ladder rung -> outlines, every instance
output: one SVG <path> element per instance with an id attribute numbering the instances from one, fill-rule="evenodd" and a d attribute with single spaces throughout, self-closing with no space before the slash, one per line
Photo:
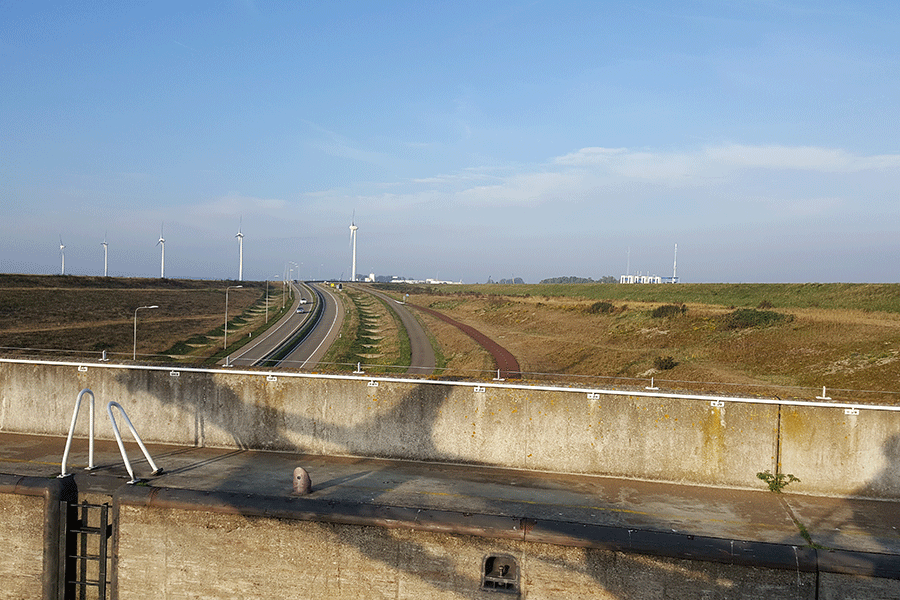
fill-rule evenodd
<path id="1" fill-rule="evenodd" d="M 98 581 L 87 581 L 71 580 L 67 582 L 70 584 L 86 586 L 93 586 L 100 587 L 101 583 Z"/>
<path id="2" fill-rule="evenodd" d="M 97 560 L 98 562 L 102 558 L 98 555 L 70 555 L 69 557 L 71 558 L 85 560 Z"/>
<path id="3" fill-rule="evenodd" d="M 70 532 L 75 533 L 103 534 L 105 532 L 104 528 L 98 527 L 81 527 L 79 528 L 74 528 L 69 530 Z"/>

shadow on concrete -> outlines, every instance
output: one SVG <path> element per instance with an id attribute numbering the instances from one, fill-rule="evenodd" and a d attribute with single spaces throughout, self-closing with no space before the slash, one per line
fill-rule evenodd
<path id="1" fill-rule="evenodd" d="M 811 498 L 786 493 L 784 500 L 799 526 L 808 532 L 809 540 L 817 549 L 820 568 L 836 573 L 859 574 L 883 578 L 900 579 L 900 514 L 896 500 L 886 500 L 890 491 L 900 486 L 900 434 L 894 434 L 882 445 L 883 466 L 877 475 L 847 498 Z"/>
<path id="2" fill-rule="evenodd" d="M 540 514 L 522 504 L 512 512 L 485 496 L 479 506 L 454 507 L 451 500 L 431 512 L 433 519 L 467 524 L 473 509 L 497 527 L 487 526 L 470 538 L 485 556 L 497 553 L 520 557 L 526 579 L 532 570 L 558 575 L 560 585 L 579 585 L 610 598 L 681 597 L 772 597 L 776 587 L 791 597 L 816 597 L 816 571 L 824 566 L 832 572 L 899 578 L 896 556 L 900 555 L 900 536 L 875 540 L 868 532 L 881 530 L 890 522 L 895 532 L 900 526 L 896 503 L 859 499 L 814 499 L 784 494 L 784 507 L 801 532 L 806 530 L 810 544 L 797 543 L 797 535 L 770 543 L 706 536 L 668 529 L 666 523 L 639 529 L 616 523 L 585 523 L 564 514 Z M 396 431 L 396 448 L 415 450 L 419 455 L 446 456 L 446 450 L 437 448 L 431 438 L 404 440 L 404 423 L 415 423 L 418 430 L 432 431 L 450 390 L 424 384 L 413 387 L 389 410 L 356 425 L 321 424 L 321 420 L 271 407 L 245 404 L 234 390 L 209 380 L 210 389 L 192 399 L 168 394 L 162 386 L 156 394 L 162 405 L 177 404 L 180 410 L 193 410 L 198 442 L 204 427 L 212 425 L 228 432 L 239 450 L 179 470 L 185 472 L 218 461 L 229 464 L 217 485 L 223 490 L 242 489 L 246 470 L 255 468 L 253 448 L 292 449 L 292 442 L 282 433 L 293 424 L 301 433 L 327 426 L 331 440 L 349 440 L 344 449 L 349 456 L 361 452 L 353 440 L 377 432 Z M 391 529 L 391 525 L 373 528 L 363 544 L 355 528 L 345 528 L 313 520 L 329 535 L 373 561 L 427 581 L 426 573 L 441 573 L 442 581 L 453 580 L 464 590 L 479 590 L 481 573 L 458 572 L 459 562 L 452 557 L 435 556 L 433 550 Z M 334 510 L 370 515 L 390 523 L 397 509 L 403 514 L 392 522 L 419 522 L 415 507 L 397 507 L 397 493 L 412 482 L 394 479 L 387 464 L 383 470 L 369 461 L 358 470 L 312 484 L 317 501 L 330 502 Z M 900 455 L 900 434 L 891 437 L 883 449 L 887 466 L 873 480 L 858 490 L 858 496 L 877 496 L 900 482 L 895 466 Z M 347 488 L 380 477 L 381 486 L 365 486 L 365 493 L 347 500 Z M 122 378 L 129 392 L 146 392 L 152 386 L 138 388 L 134 377 Z M 234 509 L 249 518 L 260 516 L 235 500 Z M 284 493 L 290 495 L 289 473 L 270 473 L 285 480 Z M 371 507 L 386 507 L 384 515 Z M 604 497 L 597 502 L 617 502 Z M 228 503 L 228 494 L 218 497 Z"/>

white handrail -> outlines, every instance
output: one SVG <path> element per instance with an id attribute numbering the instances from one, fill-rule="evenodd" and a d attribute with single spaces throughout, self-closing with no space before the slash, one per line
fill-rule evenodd
<path id="1" fill-rule="evenodd" d="M 61 464 L 61 474 L 57 477 L 62 478 L 67 476 L 66 469 L 67 461 L 69 454 L 82 399 L 85 394 L 90 395 L 89 428 L 89 464 L 86 470 L 94 470 L 94 465 L 93 461 L 94 453 L 94 408 L 95 398 L 93 393 L 89 388 L 84 388 L 78 394 L 76 400 L 69 432 Z"/>
<path id="2" fill-rule="evenodd" d="M 153 469 L 152 475 L 157 475 L 161 474 L 163 470 L 157 467 L 142 441 L 135 428 L 128 417 L 127 414 L 120 404 L 114 401 L 110 401 L 107 406 L 107 410 L 121 454 L 127 470 L 131 478 L 130 485 L 140 481 L 134 477 L 134 473 L 126 453 L 122 439 L 115 419 L 112 411 L 113 407 L 118 408 L 122 416 L 125 420 L 135 440 L 143 452 L 150 465 Z"/>
<path id="3" fill-rule="evenodd" d="M 357 374 L 339 375 L 335 374 L 276 371 L 228 370 L 178 366 L 179 372 L 184 373 L 221 374 L 263 377 L 274 375 L 288 379 L 363 380 L 368 381 L 372 380 L 389 383 L 406 383 L 425 386 L 470 387 L 474 385 L 500 389 L 576 393 L 592 393 L 605 395 L 679 399 L 707 401 L 711 400 L 755 404 L 765 404 L 804 407 L 813 407 L 900 412 L 900 406 L 879 404 L 795 400 L 703 394 L 669 393 L 620 389 L 607 389 L 578 386 L 573 387 L 541 385 L 446 380 L 369 376 L 362 378 Z M 30 359 L 14 359 L 0 358 L 0 364 L 36 364 L 56 366 L 73 366 L 85 371 L 89 368 L 83 362 L 61 361 L 37 361 Z M 171 371 L 171 366 L 125 365 L 102 363 L 93 363 L 90 368 L 147 371 Z M 895 395 L 900 392 L 878 392 Z"/>

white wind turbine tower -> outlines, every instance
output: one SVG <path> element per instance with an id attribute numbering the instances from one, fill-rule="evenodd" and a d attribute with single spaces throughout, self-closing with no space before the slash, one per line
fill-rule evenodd
<path id="1" fill-rule="evenodd" d="M 165 256 L 165 240 L 163 236 L 162 225 L 161 226 L 161 233 L 157 245 L 161 246 L 161 278 L 165 278 L 164 272 Z"/>
<path id="2" fill-rule="evenodd" d="M 350 231 L 352 250 L 352 258 L 351 277 L 350 281 L 356 282 L 356 239 L 358 227 L 355 224 L 355 217 L 351 220 Z"/>
<path id="3" fill-rule="evenodd" d="M 242 281 L 243 252 L 243 241 L 242 226 L 242 222 L 239 226 L 239 230 L 235 237 L 239 239 L 239 281 Z"/>
<path id="4" fill-rule="evenodd" d="M 104 277 L 108 277 L 108 244 L 106 240 L 106 235 L 104 240 L 101 244 L 104 249 Z"/>
<path id="5" fill-rule="evenodd" d="M 61 275 L 65 275 L 65 258 L 64 251 L 65 247 L 62 241 L 60 235 L 60 245 L 59 245 L 61 257 Z"/>

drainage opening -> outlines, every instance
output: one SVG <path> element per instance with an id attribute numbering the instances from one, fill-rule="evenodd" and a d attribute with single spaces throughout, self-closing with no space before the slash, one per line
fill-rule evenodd
<path id="1" fill-rule="evenodd" d="M 504 591 L 517 593 L 519 590 L 519 571 L 516 561 L 512 556 L 506 555 L 492 555 L 486 557 L 483 564 L 483 571 L 482 588 L 488 590 Z"/>

